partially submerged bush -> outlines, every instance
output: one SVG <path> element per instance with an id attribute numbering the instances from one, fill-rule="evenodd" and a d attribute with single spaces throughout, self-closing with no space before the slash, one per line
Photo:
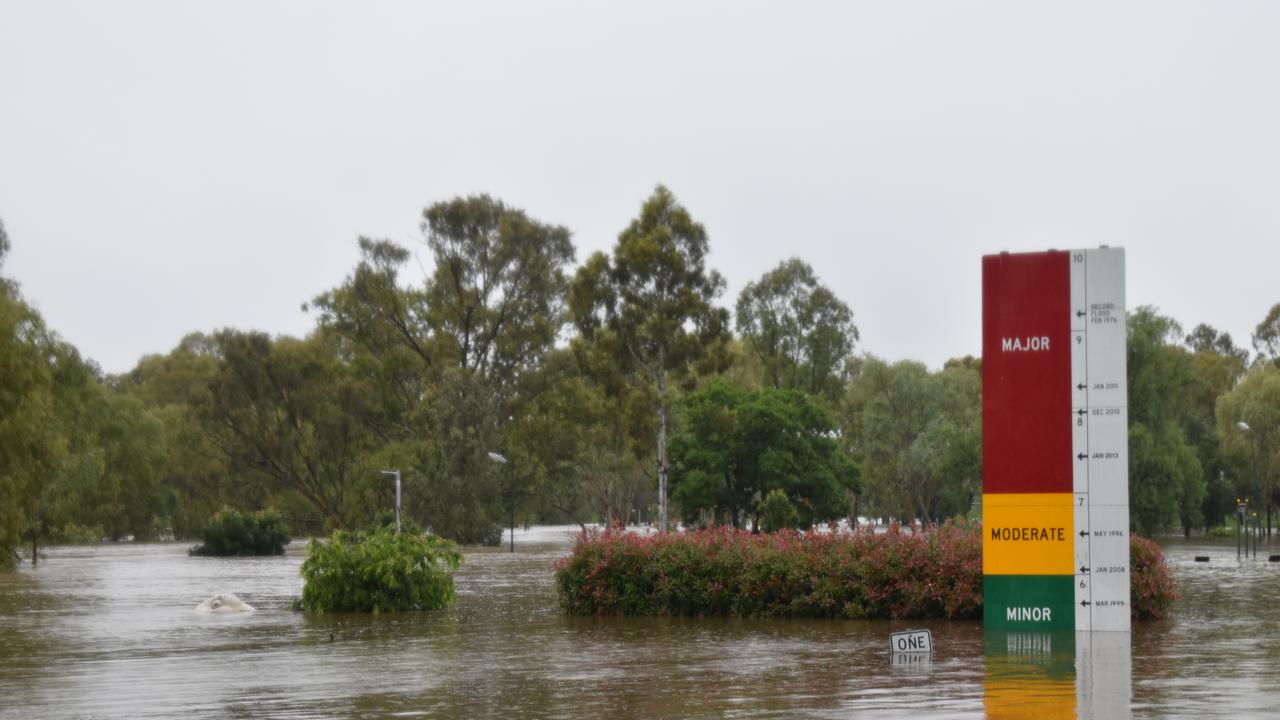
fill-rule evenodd
<path id="1" fill-rule="evenodd" d="M 338 530 L 329 541 L 311 540 L 308 546 L 308 556 L 299 570 L 304 579 L 303 594 L 296 607 L 309 611 L 385 612 L 436 609 L 446 606 L 455 596 L 452 573 L 461 564 L 462 558 L 454 543 L 430 534 L 397 533 L 385 528 L 369 533 L 349 533 Z"/>
<path id="2" fill-rule="evenodd" d="M 765 532 L 771 533 L 783 529 L 800 527 L 800 520 L 797 510 L 785 493 L 780 489 L 774 489 L 769 492 L 760 505 L 761 515 L 761 529 Z"/>
<path id="3" fill-rule="evenodd" d="M 789 529 L 765 536 L 724 528 L 646 536 L 610 531 L 581 535 L 571 553 L 556 564 L 556 584 L 562 607 L 575 614 L 776 616 L 917 619 L 980 619 L 983 602 L 981 526 L 964 521 L 949 521 L 939 526 L 912 532 L 894 526 L 882 534 L 866 529 L 850 533 L 798 533 Z M 1162 617 L 1175 597 L 1171 578 L 1155 543 L 1133 536 L 1133 613 L 1139 619 Z"/>
<path id="4" fill-rule="evenodd" d="M 1172 575 L 1165 561 L 1161 548 L 1153 541 L 1133 534 L 1130 540 L 1131 614 L 1132 618 L 1137 620 L 1160 619 L 1166 617 L 1173 602 L 1178 596 Z"/>
<path id="5" fill-rule="evenodd" d="M 865 530 L 848 534 L 781 532 L 761 536 L 723 527 L 682 534 L 672 533 L 645 536 L 613 532 L 581 536 L 571 555 L 557 563 L 556 578 L 561 604 L 570 612 L 584 614 L 771 616 L 873 618 L 981 618 L 981 536 L 973 526 L 963 522 L 949 522 L 927 531 L 909 532 L 895 526 L 880 534 Z"/>
<path id="6" fill-rule="evenodd" d="M 211 521 L 202 531 L 203 544 L 191 549 L 190 554 L 209 556 L 234 556 L 279 555 L 284 553 L 285 545 L 290 541 L 290 534 L 278 512 L 270 509 L 250 514 L 243 514 L 231 509 L 224 509 L 216 514 Z"/>

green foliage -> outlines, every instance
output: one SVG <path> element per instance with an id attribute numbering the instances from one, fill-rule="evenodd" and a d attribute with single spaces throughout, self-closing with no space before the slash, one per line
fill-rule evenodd
<path id="1" fill-rule="evenodd" d="M 680 372 L 700 360 L 715 360 L 707 355 L 727 340 L 727 312 L 712 305 L 712 301 L 722 293 L 725 283 L 720 274 L 704 266 L 709 247 L 705 230 L 665 187 L 658 186 L 642 207 L 639 215 L 620 233 L 611 258 L 601 253 L 594 254 L 579 270 L 570 289 L 570 307 L 580 332 L 589 338 L 604 328 L 612 332 L 620 346 L 614 362 L 648 374 L 656 382 L 668 372 Z"/>
<path id="2" fill-rule="evenodd" d="M 963 521 L 952 521 L 908 532 L 895 525 L 883 534 L 864 529 L 851 533 L 798 533 L 787 530 L 757 536 L 725 527 L 694 532 L 645 535 L 617 532 L 583 533 L 570 555 L 557 562 L 555 582 L 561 605 L 570 613 L 603 615 L 762 616 L 918 619 L 973 619 L 982 617 L 983 595 L 981 526 Z M 1166 615 L 1178 594 L 1159 547 L 1151 541 L 1132 535 L 1130 587 L 1134 620 L 1158 619 Z"/>
<path id="3" fill-rule="evenodd" d="M 440 380 L 431 408 L 432 427 L 435 438 L 434 451 L 425 464 L 426 477 L 430 479 L 424 487 L 416 488 L 408 501 L 415 514 L 423 519 L 432 532 L 463 544 L 498 545 L 507 514 L 502 495 L 509 471 L 489 460 L 488 453 L 500 446 L 499 422 L 491 387 L 474 374 L 451 367 Z"/>
<path id="4" fill-rule="evenodd" d="M 966 514 L 974 496 L 981 492 L 981 376 L 977 363 L 951 362 L 940 372 L 930 372 L 920 363 L 903 361 L 891 365 L 873 357 L 864 359 L 854 370 L 843 411 L 844 436 L 864 470 L 864 484 L 870 513 L 880 516 L 932 520 Z"/>
<path id="5" fill-rule="evenodd" d="M 736 330 L 751 350 L 760 358 L 769 387 L 799 390 L 837 402 L 842 393 L 844 364 L 859 337 L 850 309 L 826 287 L 819 283 L 810 266 L 797 258 L 791 258 L 744 287 L 736 304 Z"/>
<path id="6" fill-rule="evenodd" d="M 452 574 L 462 562 L 462 557 L 453 543 L 433 535 L 397 534 L 394 530 L 383 529 L 370 533 L 335 532 L 329 541 L 310 540 L 307 556 L 300 569 L 305 584 L 298 608 L 313 612 L 390 612 L 439 609 L 448 605 L 455 597 Z"/>
<path id="7" fill-rule="evenodd" d="M 1269 512 L 1273 506 L 1277 489 L 1280 485 L 1280 367 L 1263 364 L 1252 369 L 1238 385 L 1217 399 L 1217 428 L 1226 464 L 1237 481 L 1238 497 L 1249 497 L 1255 510 L 1265 506 Z M 1248 431 L 1239 426 L 1242 421 L 1249 427 Z"/>
<path id="8" fill-rule="evenodd" d="M 283 554 L 290 536 L 281 516 L 277 511 L 269 509 L 249 514 L 243 514 L 232 509 L 224 509 L 215 515 L 209 524 L 202 530 L 203 544 L 190 550 L 190 554 L 206 556 L 247 556 Z"/>
<path id="9" fill-rule="evenodd" d="M 1188 439 L 1188 431 L 1196 421 L 1194 401 L 1201 383 L 1191 354 L 1176 344 L 1183 334 L 1177 323 L 1158 314 L 1154 308 L 1144 306 L 1133 311 L 1128 318 L 1127 362 L 1129 395 L 1129 470 L 1131 525 L 1136 532 L 1151 534 L 1168 527 L 1192 527 L 1200 525 L 1207 486 L 1201 461 Z"/>
<path id="10" fill-rule="evenodd" d="M 1280 302 L 1271 307 L 1264 319 L 1257 325 L 1252 337 L 1252 343 L 1260 361 L 1268 362 L 1280 369 Z"/>
<path id="11" fill-rule="evenodd" d="M 526 405 L 524 414 L 509 422 L 509 441 L 523 494 L 520 509 L 552 517 L 568 518 L 581 524 L 596 519 L 613 526 L 626 524 L 634 507 L 647 501 L 651 479 L 648 466 L 643 459 L 648 443 L 644 437 L 650 429 L 648 410 L 633 416 L 626 411 L 626 400 L 632 389 L 610 396 L 603 385 L 580 372 L 572 352 L 554 354 L 545 369 L 547 389 Z"/>
<path id="12" fill-rule="evenodd" d="M 263 482 L 244 482 L 246 474 L 233 474 L 228 468 L 228 459 L 215 442 L 223 434 L 207 432 L 194 408 L 207 404 L 210 385 L 218 370 L 217 346 L 209 336 L 193 333 L 187 335 L 168 355 L 147 355 L 128 373 L 113 379 L 118 390 L 139 402 L 158 423 L 160 436 L 151 440 L 152 445 L 162 449 L 158 483 L 165 495 L 165 513 L 175 538 L 181 540 L 198 537 L 201 529 L 219 509 L 232 503 L 247 507 L 265 507 L 273 502 L 269 486 Z"/>
<path id="13" fill-rule="evenodd" d="M 211 337 L 221 362 L 208 382 L 208 392 L 195 397 L 195 414 L 232 473 L 302 494 L 331 527 L 344 527 L 353 525 L 359 513 L 351 501 L 361 483 L 371 483 L 381 479 L 358 463 L 360 458 L 375 447 L 376 439 L 363 419 L 372 411 L 369 392 L 338 357 L 338 350 L 321 337 L 299 340 L 284 338 L 273 340 L 264 334 L 222 330 Z"/>
<path id="14" fill-rule="evenodd" d="M 543 366 L 565 321 L 566 268 L 575 255 L 567 229 L 539 222 L 485 194 L 437 203 L 424 210 L 421 228 L 436 265 L 419 287 L 404 287 L 400 273 L 410 258 L 409 251 L 391 242 L 360 238 L 361 261 L 342 286 L 318 296 L 312 304 L 320 311 L 319 327 L 347 359 L 347 372 L 359 382 L 368 404 L 361 423 L 382 441 L 380 447 L 366 454 L 365 468 L 402 467 L 408 513 L 438 533 L 464 543 L 497 543 L 508 509 L 503 497 L 507 477 L 495 472 L 486 452 L 513 444 L 506 436 L 511 418 L 528 416 L 526 407 L 547 390 Z M 517 480 L 522 487 L 536 481 L 529 463 L 517 462 Z M 382 493 L 357 488 L 364 514 Z"/>
<path id="15" fill-rule="evenodd" d="M 669 403 L 668 375 L 681 379 L 694 369 L 706 373 L 722 370 L 727 359 L 728 313 L 712 304 L 726 286 L 722 276 L 704 266 L 708 248 L 706 231 L 664 186 L 658 186 L 642 207 L 640 213 L 619 236 L 611 259 L 603 253 L 594 253 L 578 271 L 569 290 L 569 306 L 583 343 L 595 345 L 610 358 L 618 376 L 639 375 L 655 390 L 656 444 L 660 501 L 667 491 L 667 442 Z M 661 506 L 661 524 L 666 526 L 666 505 Z"/>
<path id="16" fill-rule="evenodd" d="M 465 370 L 479 373 L 486 378 L 497 398 L 506 399 L 515 389 L 518 381 L 550 350 L 564 321 L 563 308 L 567 279 L 564 270 L 576 255 L 567 228 L 544 224 L 486 194 L 437 203 L 424 210 L 422 228 L 436 265 L 425 291 L 429 322 L 436 336 L 447 339 L 452 358 Z"/>
<path id="17" fill-rule="evenodd" d="M 1230 333 L 1219 331 L 1215 328 L 1205 323 L 1200 323 L 1189 333 L 1184 337 L 1184 343 L 1196 354 L 1214 354 L 1234 361 L 1242 370 L 1248 361 L 1248 351 L 1235 345 Z"/>
<path id="18" fill-rule="evenodd" d="M 54 338 L 46 330 L 41 317 L 17 296 L 15 287 L 6 283 L 0 286 L 0 569 L 13 567 L 14 553 L 24 534 L 28 532 L 45 480 L 56 468 L 64 452 L 64 440 L 56 430 L 56 405 L 53 369 L 48 361 Z"/>
<path id="19" fill-rule="evenodd" d="M 1165 561 L 1162 550 L 1154 541 L 1131 534 L 1130 543 L 1130 590 L 1131 614 L 1134 620 L 1148 620 L 1161 619 L 1167 616 L 1173 603 L 1179 596 L 1171 573 Z"/>
<path id="20" fill-rule="evenodd" d="M 760 511 L 761 520 L 760 525 L 762 530 L 767 533 L 772 533 L 784 529 L 797 529 L 800 525 L 799 516 L 795 507 L 788 498 L 785 492 L 780 489 L 775 489 L 768 492 L 761 504 Z"/>
<path id="21" fill-rule="evenodd" d="M 609 615 L 703 615 L 920 619 L 929 618 L 966 619 L 981 617 L 982 598 L 981 536 L 976 526 L 951 522 L 924 531 L 906 532 L 895 526 L 886 534 L 865 530 L 852 533 L 798 533 L 788 530 L 762 536 L 722 527 L 690 533 L 671 533 L 642 536 L 625 532 L 581 536 L 571 555 L 556 563 L 556 584 L 562 606 L 571 613 Z"/>
<path id="22" fill-rule="evenodd" d="M 673 440 L 673 497 L 682 509 L 686 522 L 694 522 L 697 513 L 708 513 L 738 527 L 744 515 L 757 513 L 757 501 L 772 490 L 781 490 L 795 503 L 800 527 L 843 516 L 848 511 L 848 492 L 857 488 L 857 468 L 840 452 L 832 436 L 835 425 L 822 407 L 800 392 L 781 390 L 745 391 L 718 380 L 686 399 L 684 430 Z"/>

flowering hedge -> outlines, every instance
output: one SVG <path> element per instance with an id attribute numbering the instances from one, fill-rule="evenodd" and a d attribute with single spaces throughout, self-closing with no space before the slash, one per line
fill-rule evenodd
<path id="1" fill-rule="evenodd" d="M 1173 578 L 1168 568 L 1162 551 L 1158 544 L 1151 540 L 1131 534 L 1130 543 L 1131 614 L 1134 619 L 1158 619 L 1166 617 L 1173 602 L 1178 596 Z"/>
<path id="2" fill-rule="evenodd" d="M 979 525 L 961 521 L 952 521 L 917 532 L 894 526 L 882 534 L 863 529 L 852 533 L 800 533 L 789 530 L 759 535 L 723 527 L 693 532 L 646 535 L 609 531 L 581 535 L 571 554 L 556 563 L 556 583 L 562 607 L 574 614 L 771 616 L 918 619 L 976 619 L 982 616 L 982 542 Z M 1172 582 L 1157 545 L 1135 536 L 1133 561 L 1134 617 L 1162 617 L 1175 597 Z"/>

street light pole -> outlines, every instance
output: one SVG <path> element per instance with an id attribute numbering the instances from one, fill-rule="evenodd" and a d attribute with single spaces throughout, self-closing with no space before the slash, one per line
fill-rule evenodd
<path id="1" fill-rule="evenodd" d="M 508 499 L 510 515 L 510 553 L 514 553 L 515 504 L 515 483 L 514 464 L 508 462 L 507 458 L 501 454 L 490 451 L 488 454 L 489 459 L 497 463 L 504 465 L 510 464 L 510 477 L 511 479 L 507 495 Z"/>
<path id="2" fill-rule="evenodd" d="M 1237 423 L 1238 427 L 1248 434 L 1251 442 L 1251 446 L 1255 480 L 1254 485 L 1254 497 L 1261 500 L 1260 494 L 1260 476 L 1256 436 L 1251 427 L 1247 422 L 1242 420 Z M 1255 519 L 1255 530 L 1259 529 Z M 1255 556 L 1257 542 L 1255 538 Z M 1269 516 L 1268 518 L 1268 530 L 1269 528 Z"/>
<path id="3" fill-rule="evenodd" d="M 399 470 L 382 470 L 381 474 L 394 476 L 395 480 L 395 506 L 396 528 L 397 534 L 401 533 L 401 474 Z"/>

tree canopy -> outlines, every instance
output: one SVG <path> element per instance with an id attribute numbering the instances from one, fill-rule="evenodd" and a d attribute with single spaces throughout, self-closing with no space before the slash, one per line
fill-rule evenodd
<path id="1" fill-rule="evenodd" d="M 360 236 L 352 270 L 306 304 L 316 323 L 302 338 L 234 328 L 190 333 L 166 354 L 148 355 L 126 374 L 107 375 L 47 325 L 16 279 L 0 274 L 0 567 L 10 567 L 20 546 L 38 558 L 41 543 L 193 537 L 223 508 L 243 514 L 271 507 L 301 535 L 380 527 L 395 498 L 385 471 L 400 472 L 405 520 L 462 543 L 497 543 L 507 522 L 605 523 L 616 526 L 647 517 L 665 525 L 667 490 L 684 522 L 807 526 L 844 515 L 929 522 L 972 513 L 982 485 L 982 359 L 961 356 L 936 369 L 859 352 L 854 313 L 801 258 L 788 258 L 742 288 L 731 315 L 721 304 L 726 282 L 711 265 L 709 233 L 666 187 L 658 185 L 607 251 L 592 253 L 578 266 L 571 232 L 488 195 L 459 196 L 424 207 L 419 247 Z M 1253 357 L 1228 334 L 1204 322 L 1189 331 L 1151 306 L 1128 314 L 1129 466 L 1132 527 L 1140 532 L 1219 526 L 1242 497 L 1269 519 L 1280 492 L 1280 304 L 1270 308 L 1252 334 Z M 12 244 L 0 222 L 0 270 Z"/>
<path id="2" fill-rule="evenodd" d="M 673 497 L 683 512 L 685 524 L 696 523 L 700 514 L 712 521 L 741 526 L 748 517 L 758 527 L 761 502 L 772 491 L 782 491 L 795 507 L 801 528 L 817 522 L 842 518 L 848 511 L 850 493 L 859 489 L 857 468 L 840 450 L 834 438 L 836 424 L 819 404 L 801 392 L 781 390 L 745 391 L 718 380 L 686 399 L 684 430 L 673 439 Z"/>
<path id="3" fill-rule="evenodd" d="M 849 308 L 826 287 L 819 283 L 811 267 L 798 258 L 791 258 L 744 287 L 738 298 L 736 309 L 736 330 L 755 354 L 760 357 L 768 384 L 775 388 L 795 389 L 837 401 L 841 395 L 844 363 L 849 357 L 859 336 Z"/>
<path id="4" fill-rule="evenodd" d="M 578 331 L 586 342 L 600 344 L 623 373 L 642 375 L 655 389 L 660 526 L 666 527 L 668 467 L 666 445 L 670 396 L 668 381 L 670 375 L 680 378 L 698 366 L 705 371 L 716 371 L 724 357 L 728 334 L 728 312 L 712 304 L 726 286 L 722 277 L 704 264 L 708 250 L 707 233 L 667 188 L 659 185 L 641 208 L 640 214 L 620 233 L 611 257 L 596 252 L 579 270 L 570 289 L 570 304 Z"/>

